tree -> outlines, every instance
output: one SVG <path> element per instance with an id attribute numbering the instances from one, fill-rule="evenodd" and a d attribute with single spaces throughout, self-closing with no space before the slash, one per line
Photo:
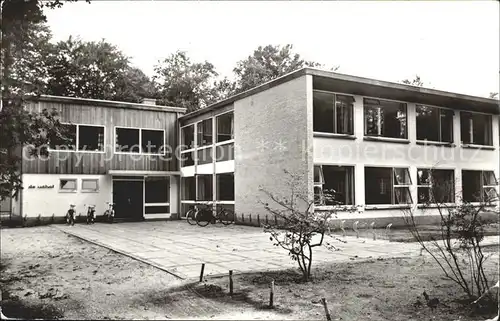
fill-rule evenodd
<path id="1" fill-rule="evenodd" d="M 409 230 L 415 239 L 421 246 L 433 259 L 443 272 L 444 276 L 457 284 L 468 297 L 472 301 L 488 291 L 491 285 L 491 281 L 484 268 L 484 264 L 489 256 L 483 250 L 481 243 L 484 237 L 484 223 L 481 218 L 480 214 L 488 211 L 489 207 L 498 201 L 498 195 L 494 189 L 485 190 L 483 195 L 477 195 L 477 205 L 462 200 L 455 205 L 449 205 L 450 199 L 454 200 L 456 196 L 454 192 L 455 182 L 440 181 L 436 178 L 433 186 L 429 188 L 427 204 L 438 212 L 440 220 L 439 236 L 427 235 L 421 231 L 417 221 L 422 214 L 418 213 L 413 209 L 403 211 L 405 221 Z M 427 176 L 422 176 L 427 181 L 431 182 L 435 179 L 431 169 Z"/>
<path id="2" fill-rule="evenodd" d="M 490 92 L 489 94 L 489 98 L 495 99 L 498 95 L 500 93 L 496 92 Z"/>
<path id="3" fill-rule="evenodd" d="M 415 74 L 415 78 L 410 81 L 410 80 L 407 79 L 400 81 L 404 84 L 415 86 L 422 87 L 424 84 L 421 80 L 420 76 L 416 75 Z"/>
<path id="4" fill-rule="evenodd" d="M 26 145 L 31 145 L 30 153 L 36 156 L 47 153 L 46 148 L 39 148 L 46 145 L 48 135 L 63 136 L 54 111 L 43 110 L 40 114 L 28 113 L 24 108 L 25 94 L 37 94 L 44 83 L 44 65 L 39 61 L 44 54 L 49 35 L 48 30 L 44 24 L 47 20 L 42 11 L 42 7 L 55 8 L 62 6 L 63 1 L 57 0 L 48 1 L 32 0 L 1 0 L 0 4 L 2 11 L 1 31 L 2 41 L 1 56 L 2 60 L 1 71 L 2 84 L 1 88 L 2 94 L 1 98 L 2 102 L 0 112 L 0 200 L 11 196 L 22 188 L 19 169 L 21 159 L 19 148 Z"/>
<path id="5" fill-rule="evenodd" d="M 103 40 L 96 42 L 87 42 L 70 37 L 68 40 L 59 42 L 53 47 L 47 63 L 50 67 L 47 74 L 49 78 L 46 92 L 52 95 L 135 102 L 141 102 L 144 95 L 153 95 L 153 85 L 147 76 L 140 70 L 129 65 L 129 59 L 115 46 Z"/>
<path id="6" fill-rule="evenodd" d="M 178 51 L 172 54 L 155 66 L 155 76 L 153 77 L 160 100 L 162 104 L 184 107 L 190 112 L 206 106 L 220 99 L 219 90 L 229 90 L 231 86 L 230 82 L 226 79 L 218 83 L 216 78 L 220 75 L 216 72 L 214 65 L 207 61 L 199 63 L 193 63 L 185 51 Z"/>
<path id="7" fill-rule="evenodd" d="M 346 242 L 330 234 L 330 220 L 335 217 L 338 211 L 342 211 L 349 212 L 354 211 L 357 207 L 338 205 L 333 207 L 331 211 L 315 212 L 313 208 L 314 203 L 314 199 L 312 199 L 296 188 L 301 180 L 300 176 L 292 174 L 285 170 L 284 172 L 289 176 L 290 197 L 281 197 L 264 189 L 259 189 L 271 200 L 272 204 L 264 202 L 264 208 L 276 218 L 275 223 L 266 224 L 264 231 L 270 234 L 270 240 L 274 242 L 274 245 L 285 249 L 293 260 L 297 263 L 302 274 L 304 281 L 309 281 L 311 277 L 314 248 L 325 245 L 329 249 L 336 249 L 334 245 L 328 241 L 325 241 L 325 236 L 331 240 Z M 326 196 L 334 200 L 334 194 Z"/>
<path id="8" fill-rule="evenodd" d="M 293 52 L 293 47 L 290 43 L 284 46 L 276 45 L 268 45 L 264 47 L 260 46 L 254 51 L 252 55 L 243 60 L 239 61 L 233 71 L 236 75 L 235 88 L 236 93 L 242 92 L 304 67 L 323 67 L 318 63 L 304 60 L 298 53 Z M 339 67 L 335 67 L 331 69 L 334 71 Z"/>

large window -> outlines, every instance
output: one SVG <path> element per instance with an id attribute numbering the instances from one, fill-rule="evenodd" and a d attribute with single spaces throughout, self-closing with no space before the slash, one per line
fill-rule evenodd
<path id="1" fill-rule="evenodd" d="M 411 186 L 411 179 L 407 168 L 389 168 L 369 167 L 365 167 L 365 198 L 366 204 L 411 204 L 412 200 L 409 187 Z"/>
<path id="2" fill-rule="evenodd" d="M 61 124 L 61 137 L 50 137 L 50 148 L 54 150 L 91 151 L 95 151 L 100 152 L 104 151 L 104 127 L 102 126 L 71 124 Z"/>
<path id="3" fill-rule="evenodd" d="M 145 203 L 169 203 L 169 179 L 161 177 L 156 178 L 154 177 L 150 177 L 145 180 Z"/>
<path id="4" fill-rule="evenodd" d="M 316 205 L 354 205 L 354 167 L 346 166 L 339 166 L 317 165 L 314 168 L 314 180 L 315 202 Z"/>
<path id="5" fill-rule="evenodd" d="M 140 129 L 124 128 L 116 128 L 116 151 L 119 152 L 140 153 Z"/>
<path id="6" fill-rule="evenodd" d="M 141 129 L 141 138 L 142 152 L 149 154 L 157 154 L 164 153 L 164 130 L 151 130 Z"/>
<path id="7" fill-rule="evenodd" d="M 426 140 L 438 142 L 444 142 L 453 143 L 453 120 L 454 112 L 450 110 L 420 105 L 416 105 L 416 116 L 417 140 Z"/>
<path id="8" fill-rule="evenodd" d="M 204 201 L 212 201 L 213 199 L 213 177 L 212 173 L 207 175 L 197 175 L 197 200 Z"/>
<path id="9" fill-rule="evenodd" d="M 192 201 L 196 200 L 196 184 L 195 177 L 182 177 L 181 179 L 182 185 L 181 183 L 182 188 L 181 193 L 181 200 L 187 200 Z"/>
<path id="10" fill-rule="evenodd" d="M 498 186 L 498 182 L 495 175 L 493 171 L 484 171 L 462 170 L 462 193 L 463 201 L 468 202 L 488 202 L 498 200 L 498 194 L 496 190 Z"/>
<path id="11" fill-rule="evenodd" d="M 483 145 L 492 146 L 492 116 L 490 115 L 481 114 L 466 112 L 460 112 L 461 132 L 461 140 L 462 144 L 468 144 Z"/>
<path id="12" fill-rule="evenodd" d="M 346 134 L 353 135 L 353 109 L 354 97 L 343 95 L 323 92 L 313 91 L 313 131 L 318 132 L 340 134 Z"/>
<path id="13" fill-rule="evenodd" d="M 418 204 L 437 203 L 455 203 L 455 191 L 454 170 L 428 169 L 418 169 L 417 172 L 418 198 Z"/>
<path id="14" fill-rule="evenodd" d="M 212 151 L 212 147 L 208 147 L 210 148 L 198 149 L 197 152 L 197 165 L 211 164 L 213 161 Z"/>
<path id="15" fill-rule="evenodd" d="M 397 102 L 376 99 L 364 98 L 364 105 L 365 129 L 365 136 L 385 137 L 392 138 L 400 138 L 407 139 L 407 108 L 406 104 Z"/>
<path id="16" fill-rule="evenodd" d="M 223 161 L 234 160 L 234 144 L 232 143 L 228 143 L 230 144 L 225 144 L 216 146 L 216 161 L 219 162 Z"/>
<path id="17" fill-rule="evenodd" d="M 222 201 L 234 201 L 235 194 L 234 191 L 234 173 L 226 173 L 222 174 L 217 174 L 216 177 L 217 196 L 217 200 Z"/>
<path id="18" fill-rule="evenodd" d="M 182 148 L 183 150 L 195 148 L 194 137 L 194 125 L 189 125 L 191 126 L 183 127 L 181 130 L 181 142 Z"/>
<path id="19" fill-rule="evenodd" d="M 216 117 L 217 127 L 217 141 L 215 142 L 221 142 L 233 139 L 234 137 L 234 116 L 233 112 L 229 112 Z"/>
<path id="20" fill-rule="evenodd" d="M 115 130 L 115 136 L 116 140 L 115 147 L 115 152 L 133 153 L 156 154 L 165 154 L 164 143 L 164 131 L 162 130 L 127 128 L 123 128 L 117 127 Z"/>
<path id="21" fill-rule="evenodd" d="M 197 145 L 199 146 L 203 146 L 212 145 L 213 143 L 212 117 L 210 118 L 197 123 Z"/>

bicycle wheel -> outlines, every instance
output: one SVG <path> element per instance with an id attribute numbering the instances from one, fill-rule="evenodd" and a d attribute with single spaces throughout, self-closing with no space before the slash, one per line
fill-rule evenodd
<path id="1" fill-rule="evenodd" d="M 197 222 L 196 221 L 195 215 L 196 213 L 194 209 L 190 209 L 186 214 L 186 218 L 188 223 L 191 225 L 196 225 Z"/>
<path id="2" fill-rule="evenodd" d="M 234 212 L 228 209 L 222 208 L 218 215 L 218 217 L 219 221 L 224 225 L 229 225 L 233 223 L 234 219 Z"/>
<path id="3" fill-rule="evenodd" d="M 212 213 L 210 210 L 202 209 L 203 210 L 199 210 L 196 214 L 196 223 L 200 226 L 204 227 L 206 226 L 212 221 L 213 217 Z"/>

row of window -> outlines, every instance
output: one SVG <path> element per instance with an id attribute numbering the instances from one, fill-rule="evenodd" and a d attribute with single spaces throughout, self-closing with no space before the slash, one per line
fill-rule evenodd
<path id="1" fill-rule="evenodd" d="M 350 96 L 320 91 L 313 91 L 313 131 L 317 132 L 350 135 L 354 135 L 354 97 Z M 363 98 L 364 112 L 364 136 L 407 139 L 408 135 L 407 116 L 407 104 L 399 102 L 377 99 Z M 416 128 L 417 140 L 453 143 L 453 124 L 454 110 L 420 105 L 416 105 Z M 493 146 L 492 133 L 492 115 L 460 111 L 460 134 L 462 144 Z"/>
<path id="2" fill-rule="evenodd" d="M 191 177 L 183 177 L 182 181 L 181 200 L 186 201 L 212 201 L 214 198 L 218 201 L 234 201 L 234 173 L 223 173 L 221 174 L 216 174 L 198 175 Z M 215 198 L 213 192 L 213 181 L 215 177 L 216 189 Z"/>
<path id="3" fill-rule="evenodd" d="M 414 204 L 409 188 L 413 185 L 408 168 L 372 167 L 365 167 L 365 204 L 369 205 L 384 204 Z M 316 205 L 355 205 L 354 178 L 354 166 L 338 166 L 316 165 L 314 169 L 314 189 Z M 419 168 L 417 172 L 417 204 L 438 203 L 455 203 L 455 179 L 454 170 Z M 493 171 L 462 170 L 462 200 L 466 202 L 475 202 L 498 199 L 496 188 L 498 182 Z"/>
<path id="4" fill-rule="evenodd" d="M 191 125 L 181 128 L 181 144 L 185 150 L 194 149 L 192 148 L 207 146 L 234 139 L 234 116 L 233 111 L 216 116 L 215 118 L 208 118 Z M 213 129 L 214 125 L 216 129 L 215 136 Z"/>
<path id="5" fill-rule="evenodd" d="M 214 161 L 219 162 L 225 161 L 234 160 L 234 143 L 228 143 L 230 144 L 219 145 L 212 147 L 201 149 L 194 151 L 193 150 L 182 153 L 180 159 L 181 163 L 181 167 L 191 166 L 198 165 L 210 164 Z"/>
<path id="6" fill-rule="evenodd" d="M 64 192 L 75 192 L 78 190 L 78 186 L 77 179 L 60 179 L 59 182 L 59 191 Z M 99 190 L 99 183 L 98 179 L 81 179 L 81 183 L 80 187 L 82 192 L 98 192 Z"/>
<path id="7" fill-rule="evenodd" d="M 59 137 L 49 137 L 51 150 L 78 151 L 104 152 L 104 126 L 92 125 L 70 124 L 62 124 L 62 132 L 65 138 Z M 164 146 L 165 142 L 165 130 L 115 127 L 115 152 L 132 153 L 159 154 L 165 154 Z"/>

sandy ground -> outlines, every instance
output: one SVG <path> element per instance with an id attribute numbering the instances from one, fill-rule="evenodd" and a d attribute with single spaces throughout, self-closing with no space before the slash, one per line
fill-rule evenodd
<path id="1" fill-rule="evenodd" d="M 228 295 L 228 278 L 209 279 L 202 283 L 186 283 L 165 272 L 103 248 L 79 240 L 49 226 L 31 228 L 1 229 L 1 267 L 0 286 L 3 292 L 2 309 L 7 316 L 28 318 L 99 319 L 325 319 L 323 307 L 318 303 L 321 296 L 327 299 L 333 320 L 483 320 L 494 313 L 477 316 L 455 299 L 458 289 L 452 282 L 441 277 L 440 271 L 428 257 L 405 259 L 377 260 L 320 266 L 315 269 L 315 281 L 307 283 L 296 283 L 298 275 L 290 270 L 277 273 L 259 273 L 234 276 L 234 297 Z M 424 288 L 432 297 L 438 297 L 442 303 L 434 312 L 424 305 L 419 306 L 415 302 L 423 300 L 420 296 Z M 498 277 L 498 249 L 492 248 L 493 255 L 488 264 L 488 269 L 493 279 Z M 275 308 L 271 310 L 267 308 L 269 293 L 269 282 L 272 278 L 276 281 Z"/>

